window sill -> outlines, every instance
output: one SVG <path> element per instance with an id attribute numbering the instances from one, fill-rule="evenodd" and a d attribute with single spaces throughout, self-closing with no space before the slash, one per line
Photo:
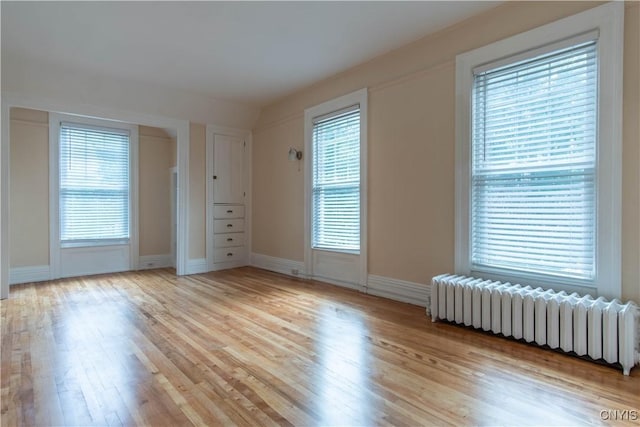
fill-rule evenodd
<path id="1" fill-rule="evenodd" d="M 129 239 L 124 239 L 120 240 L 102 240 L 86 241 L 82 241 L 62 242 L 60 246 L 61 250 L 62 249 L 83 248 L 90 247 L 118 246 L 129 245 Z"/>
<path id="2" fill-rule="evenodd" d="M 360 251 L 358 250 L 339 249 L 335 248 L 317 247 L 312 247 L 312 250 L 337 253 L 352 255 L 356 255 L 354 256 L 360 255 Z"/>

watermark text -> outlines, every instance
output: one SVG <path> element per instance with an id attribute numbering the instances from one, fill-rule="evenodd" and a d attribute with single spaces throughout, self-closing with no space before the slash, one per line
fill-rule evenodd
<path id="1" fill-rule="evenodd" d="M 601 420 L 608 421 L 636 421 L 640 420 L 640 411 L 636 410 L 626 409 L 604 409 L 600 411 L 600 416 Z"/>

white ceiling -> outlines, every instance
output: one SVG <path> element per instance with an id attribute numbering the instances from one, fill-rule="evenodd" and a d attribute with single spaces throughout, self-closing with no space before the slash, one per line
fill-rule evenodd
<path id="1" fill-rule="evenodd" d="M 442 2 L 121 2 L 13 2 L 1 1 L 3 61 L 21 58 L 104 76 L 149 83 L 260 107 L 268 104 L 301 88 L 340 72 L 495 6 L 497 2 L 446 1 Z"/>

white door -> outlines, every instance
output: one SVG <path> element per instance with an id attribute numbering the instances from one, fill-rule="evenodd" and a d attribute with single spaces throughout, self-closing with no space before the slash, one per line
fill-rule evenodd
<path id="1" fill-rule="evenodd" d="M 215 134 L 214 139 L 214 163 L 213 177 L 214 189 L 214 203 L 219 204 L 244 204 L 244 186 L 243 181 L 244 173 L 243 166 L 245 144 L 243 139 L 239 137 Z"/>

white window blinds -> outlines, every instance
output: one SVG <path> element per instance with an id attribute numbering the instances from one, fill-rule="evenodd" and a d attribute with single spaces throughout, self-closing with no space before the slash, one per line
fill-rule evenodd
<path id="1" fill-rule="evenodd" d="M 314 119 L 312 140 L 313 150 L 312 197 L 312 244 L 314 248 L 353 252 L 359 252 L 360 248 L 360 112 L 359 105 Z"/>
<path id="2" fill-rule="evenodd" d="M 62 123 L 60 129 L 60 233 L 61 243 L 103 243 L 107 241 L 126 243 L 129 238 L 129 149 L 130 141 L 129 132 L 125 130 L 98 128 L 79 124 Z"/>
<path id="3" fill-rule="evenodd" d="M 568 277 L 589 281 L 595 276 L 597 89 L 596 41 L 589 41 L 530 59 L 492 69 L 486 66 L 474 73 L 472 135 L 471 261 L 473 270 L 496 269 Z"/>

